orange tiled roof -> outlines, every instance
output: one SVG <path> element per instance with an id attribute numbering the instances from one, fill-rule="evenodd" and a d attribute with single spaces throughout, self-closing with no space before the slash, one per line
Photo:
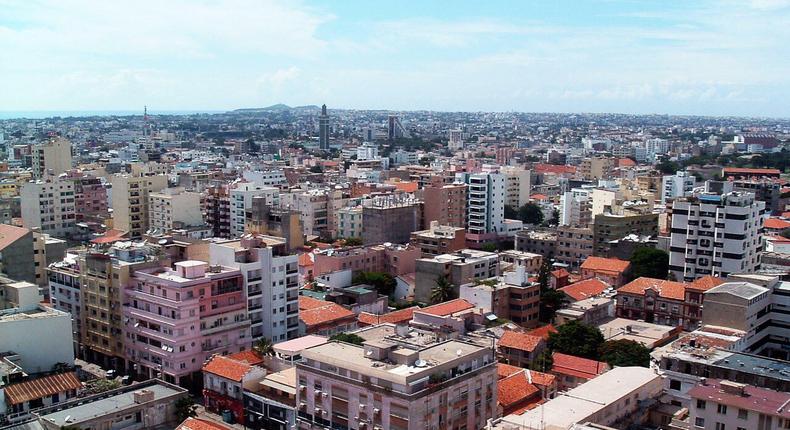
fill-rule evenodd
<path id="1" fill-rule="evenodd" d="M 0 224 L 0 250 L 4 249 L 31 231 L 26 228 L 16 227 L 10 225 L 4 224 Z"/>
<path id="2" fill-rule="evenodd" d="M 230 430 L 230 427 L 225 426 L 219 423 L 207 420 L 189 417 L 181 423 L 175 430 Z"/>
<path id="3" fill-rule="evenodd" d="M 82 384 L 77 377 L 76 372 L 60 373 L 9 385 L 4 388 L 6 398 L 6 402 L 10 405 L 14 405 L 45 397 L 52 396 L 53 394 L 66 392 L 82 388 Z"/>
<path id="4" fill-rule="evenodd" d="M 497 370 L 498 380 L 512 375 L 516 373 L 524 370 L 523 368 L 503 363 L 497 363 Z"/>
<path id="5" fill-rule="evenodd" d="M 629 158 L 621 158 L 617 160 L 618 162 L 618 166 L 621 167 L 629 167 L 636 166 L 636 162 Z"/>
<path id="6" fill-rule="evenodd" d="M 725 282 L 723 279 L 710 275 L 708 275 L 697 279 L 690 284 L 686 285 L 687 289 L 702 291 L 706 291 L 721 284 Z"/>
<path id="7" fill-rule="evenodd" d="M 309 253 L 304 253 L 298 256 L 298 265 L 303 267 L 312 266 L 314 265 L 313 259 L 311 258 Z"/>
<path id="8" fill-rule="evenodd" d="M 456 299 L 445 302 L 418 310 L 422 312 L 437 316 L 448 316 L 466 310 L 474 308 L 474 305 L 463 299 Z"/>
<path id="9" fill-rule="evenodd" d="M 395 311 L 380 315 L 376 315 L 368 312 L 361 312 L 358 317 L 359 323 L 366 325 L 374 325 L 384 323 L 390 323 L 395 324 L 404 323 L 412 320 L 414 311 L 420 308 L 416 306 L 411 307 Z"/>
<path id="10" fill-rule="evenodd" d="M 91 243 L 98 244 L 102 244 L 111 243 L 123 240 L 126 233 L 125 231 L 115 229 L 111 229 L 106 231 L 103 235 L 92 240 L 91 239 Z"/>
<path id="11" fill-rule="evenodd" d="M 557 278 L 569 276 L 570 274 L 566 269 L 562 268 L 561 268 L 551 272 L 551 275 Z"/>
<path id="12" fill-rule="evenodd" d="M 592 279 L 583 280 L 569 285 L 559 289 L 562 292 L 573 299 L 575 302 L 599 295 L 610 285 L 596 278 L 590 278 Z"/>
<path id="13" fill-rule="evenodd" d="M 777 169 L 770 169 L 748 168 L 744 168 L 727 167 L 723 168 L 724 175 L 728 174 L 770 174 L 779 175 L 781 172 Z"/>
<path id="14" fill-rule="evenodd" d="M 258 365 L 264 362 L 263 357 L 253 350 L 246 350 L 229 355 L 228 358 L 246 363 L 252 365 Z"/>
<path id="15" fill-rule="evenodd" d="M 579 377 L 587 379 L 591 379 L 603 373 L 609 369 L 606 363 L 556 352 L 552 354 L 553 367 L 551 372 Z"/>
<path id="16" fill-rule="evenodd" d="M 543 338 L 524 333 L 508 330 L 506 330 L 498 342 L 498 346 L 503 347 L 532 352 L 543 342 Z"/>
<path id="17" fill-rule="evenodd" d="M 245 375 L 252 369 L 251 365 L 245 362 L 233 359 L 227 356 L 215 355 L 203 366 L 202 371 L 210 373 L 237 382 L 241 382 Z"/>
<path id="18" fill-rule="evenodd" d="M 531 378 L 533 384 L 539 387 L 549 387 L 553 385 L 556 380 L 556 376 L 548 373 L 539 372 L 539 371 L 530 370 L 529 375 Z"/>
<path id="19" fill-rule="evenodd" d="M 301 321 L 303 321 L 306 326 L 311 327 L 323 324 L 327 324 L 332 322 L 355 317 L 354 313 L 335 303 L 316 299 L 304 296 L 299 296 L 299 306 L 300 310 L 299 317 Z"/>
<path id="20" fill-rule="evenodd" d="M 576 166 L 562 165 L 537 164 L 532 168 L 538 173 L 544 173 L 567 174 L 572 174 L 576 173 Z"/>
<path id="21" fill-rule="evenodd" d="M 687 284 L 684 283 L 645 277 L 640 277 L 617 290 L 618 293 L 626 293 L 642 295 L 649 289 L 653 289 L 658 293 L 659 297 L 677 300 L 685 300 L 685 291 Z"/>
<path id="22" fill-rule="evenodd" d="M 533 384 L 529 384 L 526 374 L 522 371 L 501 379 L 497 383 L 498 397 L 497 402 L 505 408 L 525 400 L 540 392 L 540 389 Z"/>
<path id="23" fill-rule="evenodd" d="M 540 201 L 548 199 L 546 198 L 548 197 L 544 194 L 536 193 L 537 194 L 532 194 L 530 197 L 531 199 Z"/>
<path id="24" fill-rule="evenodd" d="M 590 256 L 582 263 L 581 268 L 583 270 L 587 270 L 607 272 L 618 273 L 622 273 L 626 271 L 630 265 L 630 262 L 614 258 L 607 258 Z"/>
<path id="25" fill-rule="evenodd" d="M 776 218 L 767 218 L 764 223 L 764 227 L 767 229 L 781 230 L 785 229 L 790 228 L 790 222 Z"/>
<path id="26" fill-rule="evenodd" d="M 551 324 L 550 324 L 534 329 L 528 332 L 529 335 L 540 337 L 544 340 L 548 342 L 549 335 L 552 333 L 556 333 L 559 331 Z"/>

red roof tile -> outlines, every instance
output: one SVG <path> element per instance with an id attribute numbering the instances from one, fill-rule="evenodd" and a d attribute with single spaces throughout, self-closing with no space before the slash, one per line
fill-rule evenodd
<path id="1" fill-rule="evenodd" d="M 528 332 L 529 335 L 536 336 L 541 338 L 545 341 L 548 341 L 549 335 L 552 333 L 556 333 L 559 331 L 551 324 L 549 324 L 544 326 L 534 329 Z"/>
<path id="2" fill-rule="evenodd" d="M 649 289 L 655 290 L 658 293 L 659 297 L 677 300 L 685 300 L 685 291 L 687 284 L 678 282 L 644 277 L 640 277 L 617 290 L 617 294 L 626 293 L 641 295 L 645 295 L 645 292 Z"/>
<path id="3" fill-rule="evenodd" d="M 455 299 L 446 302 L 420 309 L 419 312 L 423 312 L 431 315 L 440 316 L 448 316 L 470 309 L 474 308 L 474 305 L 463 299 Z"/>
<path id="4" fill-rule="evenodd" d="M 358 317 L 358 320 L 361 325 L 373 325 L 385 323 L 398 324 L 405 323 L 412 320 L 414 311 L 420 308 L 416 306 L 405 308 L 405 309 L 398 310 L 384 314 L 378 315 L 366 312 L 361 312 Z"/>
<path id="5" fill-rule="evenodd" d="M 537 193 L 531 195 L 530 198 L 534 200 L 542 201 L 547 199 L 547 196 L 544 194 Z"/>
<path id="6" fill-rule="evenodd" d="M 556 278 L 566 277 L 570 275 L 570 274 L 566 269 L 562 268 L 550 272 L 552 273 L 550 274 Z"/>
<path id="7" fill-rule="evenodd" d="M 693 290 L 702 291 L 704 292 L 725 282 L 723 279 L 710 275 L 708 275 L 697 279 L 690 284 L 686 285 L 686 289 Z"/>
<path id="8" fill-rule="evenodd" d="M 530 352 L 534 351 L 544 340 L 540 337 L 531 335 L 524 333 L 508 330 L 503 333 L 498 342 L 498 347 L 505 347 Z"/>
<path id="9" fill-rule="evenodd" d="M 123 240 L 126 233 L 125 231 L 112 229 L 106 231 L 103 235 L 90 241 L 95 244 L 102 244 L 111 243 Z"/>
<path id="10" fill-rule="evenodd" d="M 623 273 L 629 268 L 630 262 L 614 258 L 607 258 L 590 256 L 582 263 L 581 268 L 583 270 L 587 270 L 616 273 Z"/>
<path id="11" fill-rule="evenodd" d="M 203 419 L 189 417 L 180 424 L 175 430 L 230 430 L 231 428 L 216 422 Z"/>
<path id="12" fill-rule="evenodd" d="M 553 365 L 551 373 L 569 375 L 587 379 L 591 379 L 607 371 L 609 366 L 606 363 L 556 352 L 552 354 Z"/>
<path id="13" fill-rule="evenodd" d="M 629 158 L 621 158 L 617 160 L 618 162 L 618 166 L 621 167 L 629 167 L 636 166 L 636 162 Z"/>
<path id="14" fill-rule="evenodd" d="M 769 218 L 764 221 L 764 226 L 766 229 L 781 230 L 785 229 L 790 228 L 790 222 L 776 218 Z"/>
<path id="15" fill-rule="evenodd" d="M 26 228 L 16 227 L 10 225 L 4 224 L 0 224 L 0 250 L 4 249 L 24 236 L 30 232 L 30 230 Z"/>
<path id="16" fill-rule="evenodd" d="M 313 259 L 311 258 L 309 253 L 304 253 L 298 256 L 298 265 L 303 267 L 312 266 L 314 265 Z"/>
<path id="17" fill-rule="evenodd" d="M 262 356 L 253 350 L 246 350 L 229 355 L 228 358 L 242 362 L 252 365 L 259 365 L 264 361 Z"/>
<path id="18" fill-rule="evenodd" d="M 561 165 L 539 164 L 535 164 L 532 169 L 538 173 L 544 173 L 567 174 L 576 174 L 576 167 L 567 165 Z"/>
<path id="19" fill-rule="evenodd" d="M 61 393 L 81 389 L 82 385 L 75 372 L 68 372 L 59 374 L 51 375 L 5 386 L 6 402 L 10 405 L 14 405 L 24 403 L 33 400 L 51 396 L 57 393 Z"/>
<path id="20" fill-rule="evenodd" d="M 322 324 L 326 324 L 349 318 L 355 318 L 355 314 L 349 310 L 335 303 L 316 299 L 305 296 L 299 296 L 299 306 L 300 310 L 299 317 L 308 328 Z"/>
<path id="21" fill-rule="evenodd" d="M 522 371 L 514 374 L 502 379 L 498 380 L 497 384 L 498 396 L 497 400 L 500 405 L 505 408 L 526 400 L 540 392 L 539 388 L 528 382 L 526 374 Z"/>
<path id="22" fill-rule="evenodd" d="M 724 175 L 731 174 L 746 174 L 761 175 L 763 174 L 778 175 L 782 173 L 777 169 L 768 169 L 750 168 L 746 168 L 724 167 L 723 170 Z"/>
<path id="23" fill-rule="evenodd" d="M 523 368 L 503 363 L 497 363 L 497 371 L 498 379 L 501 379 L 522 371 L 525 369 Z"/>
<path id="24" fill-rule="evenodd" d="M 239 361 L 226 356 L 215 355 L 203 366 L 202 371 L 210 373 L 237 382 L 241 382 L 245 375 L 252 369 L 251 365 L 245 362 Z"/>
<path id="25" fill-rule="evenodd" d="M 599 295 L 610 286 L 599 279 L 591 278 L 592 279 L 583 280 L 569 285 L 559 289 L 562 292 L 571 298 L 575 301 L 578 301 Z"/>

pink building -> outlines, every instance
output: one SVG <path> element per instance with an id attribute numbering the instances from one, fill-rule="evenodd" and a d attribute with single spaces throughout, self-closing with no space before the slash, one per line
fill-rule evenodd
<path id="1" fill-rule="evenodd" d="M 108 200 L 107 191 L 104 185 L 99 178 L 74 170 L 66 173 L 67 178 L 74 183 L 74 192 L 76 219 L 79 221 L 88 216 L 103 214 L 108 213 Z"/>
<path id="2" fill-rule="evenodd" d="M 185 386 L 196 385 L 202 378 L 200 371 L 205 361 L 213 354 L 230 354 L 249 349 L 251 343 L 250 328 L 244 296 L 244 282 L 240 271 L 220 266 L 211 266 L 201 261 L 182 261 L 175 264 L 175 269 L 146 269 L 135 272 L 127 287 L 123 314 L 124 318 L 125 354 L 133 371 L 145 378 L 156 377 L 159 372 L 165 381 Z"/>

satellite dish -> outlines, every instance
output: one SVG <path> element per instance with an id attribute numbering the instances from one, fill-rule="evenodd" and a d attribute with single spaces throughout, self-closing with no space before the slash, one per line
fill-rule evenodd
<path id="1" fill-rule="evenodd" d="M 459 356 L 463 355 L 463 351 L 460 349 L 459 348 L 456 352 L 457 356 L 461 357 Z"/>
<path id="2" fill-rule="evenodd" d="M 422 368 L 427 366 L 427 362 L 426 361 L 422 359 L 419 359 L 415 361 L 415 366 L 418 367 Z"/>
<path id="3" fill-rule="evenodd" d="M 160 245 L 166 245 L 168 241 L 166 240 L 168 239 L 160 239 L 157 243 Z"/>
<path id="4" fill-rule="evenodd" d="M 371 350 L 369 350 L 365 352 L 366 356 L 371 356 L 373 353 L 373 351 Z"/>

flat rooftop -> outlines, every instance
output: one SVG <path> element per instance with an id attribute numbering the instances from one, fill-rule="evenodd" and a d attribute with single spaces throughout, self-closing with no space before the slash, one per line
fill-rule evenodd
<path id="1" fill-rule="evenodd" d="M 154 394 L 153 402 L 185 394 L 186 390 L 176 386 L 166 385 L 158 380 L 153 383 L 144 383 L 126 387 L 116 394 L 112 395 L 99 395 L 92 398 L 79 399 L 57 405 L 53 410 L 61 406 L 61 410 L 45 414 L 37 414 L 41 419 L 62 426 L 74 425 L 108 415 L 119 413 L 137 406 L 134 400 L 134 392 L 141 389 L 151 390 Z M 69 421 L 65 421 L 68 416 Z M 43 409 L 42 413 L 47 411 Z"/>
<path id="2" fill-rule="evenodd" d="M 0 311 L 0 322 L 8 322 L 15 321 L 32 320 L 59 317 L 68 317 L 70 314 L 48 307 L 39 305 L 37 308 L 29 310 L 21 311 L 17 308 L 13 308 Z"/>
<path id="3" fill-rule="evenodd" d="M 606 340 L 621 340 L 625 339 L 638 342 L 648 347 L 652 347 L 671 338 L 676 330 L 676 327 L 662 325 L 643 322 L 620 318 L 616 318 L 599 325 L 598 327 Z"/>

